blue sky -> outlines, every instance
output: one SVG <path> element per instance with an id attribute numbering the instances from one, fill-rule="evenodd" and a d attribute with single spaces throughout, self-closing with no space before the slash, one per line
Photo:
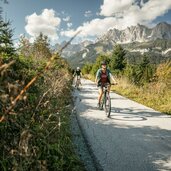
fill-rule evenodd
<path id="1" fill-rule="evenodd" d="M 77 38 L 77 42 L 85 39 L 94 39 L 102 35 L 109 29 L 113 28 L 124 29 L 129 26 L 138 24 L 142 24 L 153 27 L 157 22 L 165 21 L 171 24 L 171 0 L 8 0 L 10 4 L 3 4 L 1 1 L 0 4 L 3 8 L 3 18 L 12 21 L 12 26 L 15 30 L 14 34 L 14 38 L 19 38 L 19 35 L 24 34 L 31 40 L 33 41 L 36 36 L 41 32 L 49 36 L 50 40 L 53 42 L 60 42 L 64 40 L 67 40 L 77 32 L 80 30 L 82 31 Z"/>

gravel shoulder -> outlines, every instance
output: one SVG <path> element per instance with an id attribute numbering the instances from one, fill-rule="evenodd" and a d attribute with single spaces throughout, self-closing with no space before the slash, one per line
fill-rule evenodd
<path id="1" fill-rule="evenodd" d="M 96 161 L 95 157 L 92 152 L 86 139 L 87 138 L 85 138 L 78 120 L 77 114 L 75 108 L 75 106 L 71 114 L 71 126 L 72 138 L 76 153 L 77 153 L 80 159 L 84 165 L 86 170 L 89 171 L 94 171 L 101 170 L 98 163 Z M 75 102 L 76 99 L 77 101 L 76 97 L 73 97 Z"/>

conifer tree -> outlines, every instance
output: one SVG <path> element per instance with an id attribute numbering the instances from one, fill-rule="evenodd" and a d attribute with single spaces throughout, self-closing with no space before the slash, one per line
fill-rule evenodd
<path id="1" fill-rule="evenodd" d="M 2 20 L 2 15 L 3 9 L 0 5 L 0 20 Z M 6 0 L 0 0 L 0 4 L 1 2 L 7 4 L 8 4 L 8 1 Z"/>
<path id="2" fill-rule="evenodd" d="M 126 52 L 125 51 L 122 47 L 121 45 L 116 45 L 114 48 L 114 50 L 112 54 L 111 64 L 111 68 L 114 70 L 120 71 L 124 71 L 122 70 L 124 69 L 126 65 L 125 60 L 125 56 Z"/>
<path id="3" fill-rule="evenodd" d="M 143 58 L 142 62 L 140 63 L 137 69 L 136 75 L 137 79 L 136 77 L 137 82 L 141 85 L 147 82 L 149 82 L 153 75 L 153 72 L 152 67 L 149 60 L 148 56 L 144 55 Z"/>
<path id="4" fill-rule="evenodd" d="M 51 53 L 50 49 L 49 45 L 50 46 L 48 41 L 48 37 L 44 35 L 41 33 L 40 34 L 36 39 L 33 44 L 33 56 L 37 59 L 49 58 L 51 57 Z"/>
<path id="5" fill-rule="evenodd" d="M 19 46 L 18 50 L 19 54 L 24 56 L 27 57 L 31 56 L 32 52 L 32 47 L 31 43 L 30 43 L 28 38 L 26 37 L 24 36 L 26 35 L 21 35 L 23 36 L 20 36 L 19 42 Z"/>
<path id="6" fill-rule="evenodd" d="M 0 21 L 0 54 L 7 54 L 9 56 L 13 55 L 15 53 L 15 49 L 13 43 L 12 37 L 13 35 L 13 31 L 10 27 L 10 22 L 8 21 L 9 22 L 4 22 L 1 18 Z"/>

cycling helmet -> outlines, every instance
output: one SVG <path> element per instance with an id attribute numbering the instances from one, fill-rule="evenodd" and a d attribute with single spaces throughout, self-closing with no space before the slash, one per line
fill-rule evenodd
<path id="1" fill-rule="evenodd" d="M 78 68 L 77 66 L 77 70 L 80 70 L 79 66 Z"/>
<path id="2" fill-rule="evenodd" d="M 101 64 L 102 65 L 107 65 L 106 61 L 102 61 Z"/>

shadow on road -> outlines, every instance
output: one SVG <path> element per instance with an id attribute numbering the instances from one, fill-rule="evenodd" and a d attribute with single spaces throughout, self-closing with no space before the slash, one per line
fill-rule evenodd
<path id="1" fill-rule="evenodd" d="M 158 171 L 156 170 L 171 171 L 171 129 L 165 129 L 158 126 L 152 125 L 161 118 L 161 123 L 166 120 L 169 119 L 171 127 L 171 117 L 167 115 L 160 114 L 159 112 L 153 110 L 149 110 L 149 108 L 137 108 L 126 106 L 128 107 L 112 107 L 111 116 L 110 118 L 107 118 L 104 111 L 101 111 L 97 109 L 95 102 L 98 96 L 93 94 L 94 86 L 92 89 L 88 88 L 81 89 L 80 93 L 75 95 L 76 101 L 75 103 L 77 108 L 77 117 L 83 133 L 91 147 L 91 150 L 94 154 L 101 165 L 103 166 L 104 170 L 129 171 Z M 116 98 L 112 97 L 112 101 L 119 100 L 124 100 L 124 105 L 127 99 L 120 96 L 116 96 Z M 88 82 L 87 86 L 91 85 Z"/>
<path id="2" fill-rule="evenodd" d="M 87 140 L 90 145 L 91 150 L 97 158 L 98 161 L 105 171 L 115 170 L 118 171 L 157 171 L 161 170 L 166 171 L 171 171 L 171 132 L 169 120 L 171 123 L 170 116 L 164 115 L 141 105 L 137 106 L 136 105 L 132 105 L 133 101 L 129 102 L 127 106 L 128 99 L 118 95 L 112 95 L 111 98 L 114 105 L 112 106 L 111 117 L 107 118 L 104 111 L 98 110 L 96 106 L 97 96 L 97 87 L 92 83 L 84 81 L 84 87 L 79 92 L 75 92 L 76 115 L 83 133 Z M 164 124 L 169 124 L 166 130 L 166 125 L 157 125 L 160 121 Z M 117 103 L 119 107 L 116 106 Z"/>
<path id="3" fill-rule="evenodd" d="M 119 171 L 136 171 L 140 170 L 140 171 L 144 170 L 155 171 L 159 170 L 170 171 L 171 169 L 170 163 L 171 161 L 171 144 L 170 146 L 171 138 L 171 131 L 165 130 L 158 127 L 148 126 L 137 127 L 131 126 L 123 126 L 119 124 L 115 123 L 107 124 L 107 121 L 105 122 L 101 120 L 95 120 L 91 120 L 87 121 L 90 128 L 93 128 L 89 125 L 94 125 L 99 132 L 94 131 L 93 135 L 94 134 L 91 138 L 95 137 L 95 141 L 91 143 L 95 143 L 95 149 L 98 147 L 102 149 L 100 153 L 101 156 L 105 156 L 101 159 L 102 163 L 106 169 L 104 170 L 109 170 L 113 169 Z M 105 135 L 105 139 L 104 147 L 99 142 L 97 137 L 103 136 L 98 133 Z M 112 166 L 108 167 L 110 163 Z M 105 154 L 107 150 L 107 155 Z"/>
<path id="4" fill-rule="evenodd" d="M 130 125 L 118 124 L 117 121 L 121 122 L 126 121 L 132 121 L 136 123 L 140 121 L 146 121 L 148 117 L 147 118 L 140 115 L 141 111 L 134 114 L 128 115 L 126 113 L 122 112 L 118 113 L 112 114 L 110 118 L 105 117 L 105 113 L 103 118 L 97 117 L 95 118 L 82 115 L 77 116 L 85 136 L 92 149 L 91 150 L 103 166 L 104 170 L 130 171 L 140 171 L 144 170 L 155 171 L 159 170 L 170 171 L 171 169 L 170 163 L 171 161 L 171 131 L 166 130 L 155 126 L 146 126 L 142 125 L 140 126 L 134 125 L 136 126 Z M 87 105 L 87 113 L 93 110 L 97 110 L 97 108 Z M 151 118 L 153 113 L 151 113 L 150 116 Z"/>
<path id="5" fill-rule="evenodd" d="M 171 116 L 169 115 L 165 115 L 160 113 L 156 111 L 150 111 L 147 109 L 138 109 L 138 110 L 134 108 L 131 107 L 125 108 L 112 107 L 111 110 L 111 115 L 115 115 L 117 113 L 126 114 L 124 115 L 128 114 L 126 115 L 130 114 L 134 117 L 141 117 L 145 118 L 146 121 L 148 117 L 163 118 L 171 118 Z"/>

